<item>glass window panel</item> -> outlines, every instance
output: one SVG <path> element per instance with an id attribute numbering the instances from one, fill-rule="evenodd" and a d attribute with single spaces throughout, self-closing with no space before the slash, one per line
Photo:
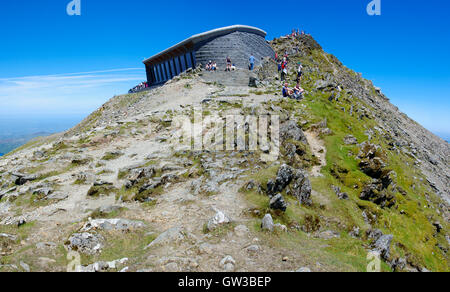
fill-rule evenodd
<path id="1" fill-rule="evenodd" d="M 186 71 L 186 65 L 184 55 L 180 56 L 179 57 L 181 62 L 182 68 L 182 72 Z"/>
<path id="2" fill-rule="evenodd" d="M 177 75 L 181 73 L 181 70 L 179 61 L 179 57 L 175 57 L 174 60 L 175 65 L 176 69 Z"/>
<path id="3" fill-rule="evenodd" d="M 192 62 L 190 53 L 188 53 L 185 55 L 187 60 L 188 68 L 192 68 L 193 66 L 192 67 Z"/>

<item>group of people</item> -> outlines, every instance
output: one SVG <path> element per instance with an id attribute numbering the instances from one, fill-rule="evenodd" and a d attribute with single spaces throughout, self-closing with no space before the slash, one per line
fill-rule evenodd
<path id="1" fill-rule="evenodd" d="M 289 56 L 288 51 L 285 51 L 284 55 L 282 60 L 278 59 L 278 55 L 276 55 L 277 60 L 278 64 L 278 72 L 280 72 L 280 78 L 284 85 L 282 89 L 282 93 L 283 97 L 293 98 L 299 100 L 303 99 L 304 89 L 300 86 L 303 75 L 303 66 L 300 61 L 297 64 L 297 69 L 296 86 L 292 89 L 288 88 L 288 83 L 286 82 L 286 78 L 288 74 L 288 68 Z M 299 35 L 299 30 L 292 30 L 292 37 L 295 37 Z M 301 34 L 304 34 L 303 30 Z"/>
<path id="2" fill-rule="evenodd" d="M 296 38 L 303 35 L 306 35 L 305 31 L 301 31 L 297 28 L 298 29 L 292 29 L 292 32 L 291 33 L 286 35 L 285 37 L 288 38 Z"/>
<path id="3" fill-rule="evenodd" d="M 282 93 L 283 97 L 292 98 L 298 100 L 304 99 L 303 98 L 304 89 L 300 87 L 300 85 L 298 82 L 296 85 L 293 89 L 291 89 L 288 87 L 288 83 L 286 82 L 283 87 L 282 89 Z"/>
<path id="4" fill-rule="evenodd" d="M 231 59 L 228 55 L 226 58 L 226 64 L 225 71 L 234 71 L 237 69 L 236 68 L 235 64 L 233 64 Z M 218 69 L 217 63 L 210 60 L 206 65 L 205 69 L 208 71 L 217 71 Z M 249 58 L 249 70 L 252 71 L 253 71 L 255 67 L 255 63 L 256 59 L 252 54 Z"/>
<path id="5" fill-rule="evenodd" d="M 129 93 L 136 93 L 141 91 L 149 87 L 148 83 L 146 82 L 141 82 L 140 84 L 129 90 Z"/>
<path id="6" fill-rule="evenodd" d="M 211 59 L 206 66 L 206 70 L 209 71 L 216 71 L 218 67 L 217 66 L 216 62 L 212 62 Z"/>

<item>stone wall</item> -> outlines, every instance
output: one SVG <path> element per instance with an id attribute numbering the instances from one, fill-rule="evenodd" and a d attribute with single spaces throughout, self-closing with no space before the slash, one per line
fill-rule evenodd
<path id="1" fill-rule="evenodd" d="M 265 57 L 274 57 L 275 55 L 274 51 L 268 44 L 263 36 L 247 32 L 236 31 L 232 33 L 206 40 L 196 45 L 195 52 L 195 56 L 197 65 L 201 63 L 204 67 L 210 60 L 217 63 L 219 70 L 224 70 L 226 63 L 226 57 L 229 56 L 234 64 L 239 68 L 248 68 L 249 62 L 249 58 L 252 54 L 256 59 L 255 64 L 257 66 L 261 63 L 261 59 Z"/>

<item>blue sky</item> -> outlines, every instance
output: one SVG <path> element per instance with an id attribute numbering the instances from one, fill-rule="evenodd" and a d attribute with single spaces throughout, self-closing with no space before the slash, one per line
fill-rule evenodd
<path id="1" fill-rule="evenodd" d="M 245 24 L 259 27 L 268 31 L 268 40 L 287 33 L 296 26 L 312 34 L 327 52 L 334 54 L 348 67 L 362 73 L 364 77 L 373 80 L 401 110 L 434 132 L 448 139 L 450 135 L 450 15 L 450 2 L 446 0 L 382 0 L 382 16 L 367 16 L 366 7 L 370 0 L 320 1 L 303 0 L 269 1 L 159 1 L 139 0 L 117 1 L 81 0 L 82 16 L 67 16 L 66 7 L 70 0 L 5 0 L 0 2 L 0 116 L 15 118 L 25 115 L 38 119 L 64 117 L 72 117 L 75 124 L 115 94 L 125 93 L 129 88 L 145 79 L 142 60 L 193 34 L 232 24 Z"/>

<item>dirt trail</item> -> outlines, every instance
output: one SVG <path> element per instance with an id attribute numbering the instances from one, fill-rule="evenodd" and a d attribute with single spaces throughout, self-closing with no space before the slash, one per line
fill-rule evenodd
<path id="1" fill-rule="evenodd" d="M 317 133 L 313 131 L 306 131 L 304 133 L 307 139 L 311 149 L 312 153 L 317 157 L 318 157 L 320 164 L 318 165 L 313 166 L 311 170 L 311 176 L 313 177 L 317 177 L 322 176 L 321 171 L 322 168 L 327 165 L 326 160 L 326 148 L 324 145 L 323 141 L 319 138 Z"/>

